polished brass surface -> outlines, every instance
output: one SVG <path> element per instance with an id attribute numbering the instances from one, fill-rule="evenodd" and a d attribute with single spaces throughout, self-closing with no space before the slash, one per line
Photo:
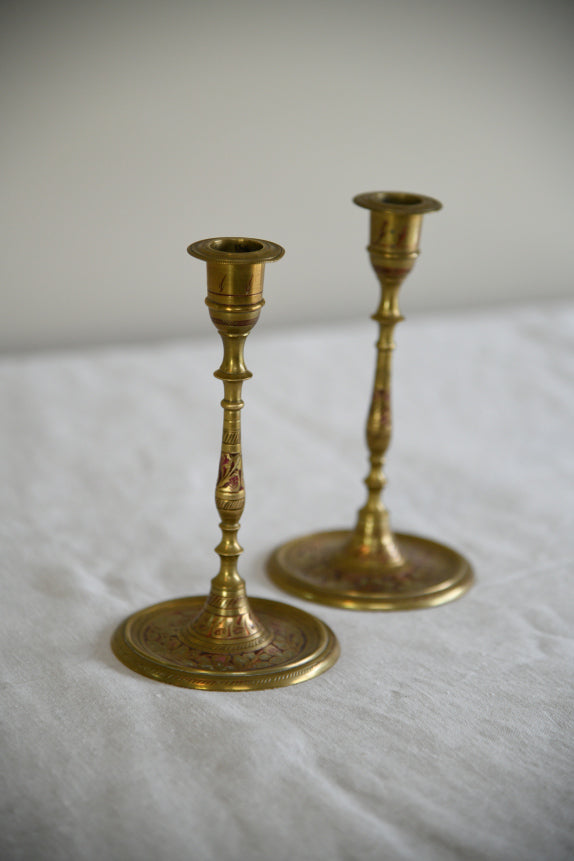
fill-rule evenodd
<path id="1" fill-rule="evenodd" d="M 251 375 L 244 363 L 244 344 L 247 336 L 257 321 L 263 304 L 264 263 L 279 259 L 285 253 L 279 245 L 262 240 L 237 237 L 226 237 L 199 241 L 189 246 L 188 252 L 207 263 L 207 304 L 211 319 L 223 340 L 223 361 L 214 376 L 222 380 L 224 389 L 222 446 L 215 492 L 216 505 L 220 516 L 221 539 L 216 549 L 220 559 L 219 573 L 212 579 L 210 595 L 180 598 L 154 605 L 132 615 L 118 627 L 111 642 L 118 659 L 136 672 L 170 684 L 208 690 L 247 690 L 286 686 L 313 678 L 333 665 L 339 654 L 338 642 L 329 627 L 310 614 L 288 605 L 262 599 L 247 599 L 244 581 L 236 570 L 242 549 L 237 537 L 245 501 L 241 438 L 242 385 Z"/>
<path id="2" fill-rule="evenodd" d="M 282 588 L 301 597 L 328 604 L 353 609 L 394 610 L 430 606 L 453 600 L 469 588 L 473 579 L 472 569 L 465 559 L 453 550 L 430 540 L 392 532 L 387 509 L 381 497 L 386 482 L 383 466 L 391 435 L 391 362 L 394 346 L 393 334 L 395 325 L 403 319 L 398 303 L 399 288 L 418 258 L 423 215 L 441 209 L 441 204 L 433 198 L 401 192 L 369 192 L 355 196 L 354 203 L 371 211 L 369 252 L 371 264 L 381 284 L 381 299 L 373 318 L 379 325 L 374 386 L 366 427 L 366 435 L 370 458 L 370 469 L 365 481 L 368 493 L 366 504 L 360 509 L 355 529 L 318 533 L 296 539 L 277 549 L 268 561 L 268 571 L 273 581 Z"/>
<path id="3" fill-rule="evenodd" d="M 437 605 L 453 599 L 464 593 L 471 583 L 472 573 L 468 562 L 451 548 L 427 539 L 397 532 L 392 537 L 405 562 L 399 566 L 392 565 L 385 568 L 372 557 L 348 559 L 345 552 L 355 534 L 347 530 L 334 530 L 294 539 L 278 548 L 269 560 L 268 569 L 273 581 L 286 591 L 308 600 L 348 609 L 369 610 L 402 610 Z"/>
<path id="4" fill-rule="evenodd" d="M 330 629 L 312 615 L 286 604 L 258 598 L 249 599 L 250 608 L 270 636 L 267 645 L 227 652 L 214 644 L 192 646 L 181 633 L 192 626 L 206 600 L 205 595 L 176 599 L 151 606 L 127 619 L 114 634 L 113 649 L 117 657 L 131 669 L 141 674 L 172 685 L 208 690 L 252 690 L 288 686 L 320 675 L 334 663 L 338 656 L 338 645 Z"/>

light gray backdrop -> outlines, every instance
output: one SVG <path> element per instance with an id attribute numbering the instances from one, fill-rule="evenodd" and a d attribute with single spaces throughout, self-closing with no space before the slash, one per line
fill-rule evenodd
<path id="1" fill-rule="evenodd" d="M 51 347 L 197 334 L 211 330 L 203 303 L 204 267 L 184 253 L 188 242 L 214 235 L 241 234 L 272 239 L 287 247 L 286 259 L 267 269 L 265 326 L 366 316 L 375 308 L 377 288 L 365 254 L 368 214 L 350 204 L 355 192 L 380 188 L 421 192 L 444 200 L 444 211 L 426 217 L 421 260 L 403 292 L 403 310 L 456 307 L 569 295 L 573 284 L 572 233 L 574 122 L 572 113 L 574 4 L 555 2 L 382 0 L 261 2 L 257 0 L 68 2 L 3 2 L 2 7 L 2 155 L 4 207 L 2 228 L 0 346 L 4 350 Z"/>

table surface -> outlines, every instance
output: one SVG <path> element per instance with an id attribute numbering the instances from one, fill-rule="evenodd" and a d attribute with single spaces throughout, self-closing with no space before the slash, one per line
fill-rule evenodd
<path id="1" fill-rule="evenodd" d="M 284 689 L 235 693 L 202 692 L 163 685 L 129 671 L 113 656 L 108 642 L 119 621 L 138 608 L 177 596 L 205 593 L 217 567 L 218 519 L 213 497 L 219 452 L 222 386 L 211 374 L 220 362 L 220 338 L 166 344 L 3 359 L 0 365 L 0 530 L 2 537 L 0 856 L 5 859 L 149 861 L 263 859 L 568 859 L 574 854 L 572 693 L 574 646 L 573 526 L 574 306 L 564 304 L 416 317 L 397 328 L 394 376 L 394 437 L 387 461 L 386 499 L 395 529 L 444 541 L 469 557 L 477 582 L 467 596 L 439 608 L 395 613 L 344 611 L 284 596 L 267 579 L 264 560 L 276 545 L 299 534 L 352 525 L 364 500 L 366 465 L 364 427 L 374 364 L 374 322 L 266 332 L 264 315 L 247 343 L 247 364 L 255 375 L 244 387 L 243 429 L 247 500 L 240 536 L 245 552 L 239 563 L 250 595 L 283 600 L 319 615 L 338 635 L 342 656 L 333 668 L 317 679 Z"/>

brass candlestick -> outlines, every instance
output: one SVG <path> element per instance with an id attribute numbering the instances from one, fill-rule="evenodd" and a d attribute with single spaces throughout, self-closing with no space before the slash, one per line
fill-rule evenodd
<path id="1" fill-rule="evenodd" d="M 285 252 L 280 246 L 263 240 L 240 238 L 220 238 L 200 241 L 189 246 L 188 253 L 207 262 L 207 303 L 212 321 L 221 335 L 224 352 L 222 364 L 215 374 L 224 384 L 222 446 L 215 498 L 221 521 L 222 538 L 216 550 L 220 558 L 220 570 L 212 581 L 209 595 L 182 598 L 160 603 L 135 613 L 122 623 L 114 634 L 112 648 L 119 659 L 136 672 L 170 684 L 193 688 L 216 690 L 249 690 L 291 685 L 317 676 L 335 663 L 339 653 L 338 642 L 329 627 L 310 614 L 285 604 L 263 599 L 247 599 L 244 580 L 238 575 L 237 564 L 242 548 L 236 538 L 245 501 L 241 441 L 242 383 L 253 375 L 245 367 L 243 354 L 246 337 L 257 321 L 264 302 L 262 293 L 265 263 L 279 259 Z"/>
<path id="2" fill-rule="evenodd" d="M 370 470 L 365 480 L 368 491 L 367 503 L 359 512 L 357 525 L 353 531 L 342 530 L 317 533 L 290 541 L 276 550 L 268 562 L 269 574 L 275 583 L 289 592 L 311 600 L 352 609 L 394 610 L 429 606 L 443 603 L 458 597 L 470 587 L 474 576 L 469 563 L 451 548 L 417 536 L 392 533 L 388 513 L 380 497 L 386 481 L 383 471 L 384 457 L 390 441 L 391 430 L 390 384 L 394 326 L 403 319 L 398 306 L 399 287 L 412 268 L 418 255 L 423 214 L 442 208 L 438 201 L 425 196 L 391 192 L 372 192 L 359 195 L 353 199 L 356 204 L 371 211 L 369 255 L 382 289 L 381 303 L 373 317 L 380 325 L 380 333 L 373 394 L 367 422 L 366 434 L 370 455 Z"/>

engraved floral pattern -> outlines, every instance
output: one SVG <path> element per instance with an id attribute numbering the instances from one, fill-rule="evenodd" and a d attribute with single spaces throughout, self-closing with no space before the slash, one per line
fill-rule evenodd
<path id="1" fill-rule="evenodd" d="M 430 550 L 425 544 L 396 536 L 402 553 L 407 557 L 407 564 L 396 570 L 387 570 L 382 574 L 376 558 L 372 556 L 371 563 L 357 561 L 356 567 L 352 568 L 348 564 L 338 565 L 339 557 L 348 539 L 348 534 L 325 533 L 316 535 L 310 542 L 295 543 L 284 548 L 280 565 L 287 571 L 296 572 L 297 577 L 328 591 L 366 594 L 393 594 L 410 593 L 415 587 L 430 588 L 443 582 L 447 573 L 456 568 L 455 555 L 449 548 L 436 545 Z"/>
<path id="2" fill-rule="evenodd" d="M 234 454 L 222 453 L 220 461 L 219 472 L 217 482 L 217 490 L 229 490 L 233 492 L 239 492 L 244 490 L 242 474 L 242 463 L 240 454 Z"/>
<path id="3" fill-rule="evenodd" d="M 169 610 L 164 614 L 159 613 L 138 632 L 137 643 L 140 650 L 151 657 L 155 654 L 162 657 L 169 655 L 169 662 L 174 668 L 180 666 L 184 669 L 197 669 L 223 671 L 244 670 L 257 670 L 284 664 L 295 660 L 316 647 L 312 636 L 309 642 L 309 631 L 295 623 L 287 623 L 263 612 L 257 613 L 266 628 L 272 632 L 274 639 L 265 647 L 232 654 L 202 651 L 192 648 L 181 639 L 180 632 L 192 621 L 197 610 L 192 608 L 176 614 Z"/>

